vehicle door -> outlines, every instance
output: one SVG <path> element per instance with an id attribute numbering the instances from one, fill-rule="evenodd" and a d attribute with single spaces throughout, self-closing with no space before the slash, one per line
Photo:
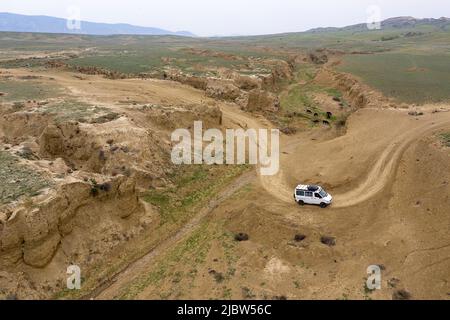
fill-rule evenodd
<path id="1" fill-rule="evenodd" d="M 312 204 L 314 204 L 314 197 L 313 192 L 309 191 L 305 191 L 305 198 L 304 196 L 305 200 L 304 199 L 305 203 Z"/>
<path id="2" fill-rule="evenodd" d="M 323 200 L 323 198 L 317 191 L 316 193 L 315 191 L 313 200 L 314 204 L 321 204 Z"/>

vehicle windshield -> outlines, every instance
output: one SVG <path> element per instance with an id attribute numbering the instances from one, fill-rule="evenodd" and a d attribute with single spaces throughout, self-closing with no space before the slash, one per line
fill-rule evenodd
<path id="1" fill-rule="evenodd" d="M 319 193 L 322 198 L 324 198 L 328 196 L 327 192 L 326 192 L 323 190 L 322 189 Z"/>

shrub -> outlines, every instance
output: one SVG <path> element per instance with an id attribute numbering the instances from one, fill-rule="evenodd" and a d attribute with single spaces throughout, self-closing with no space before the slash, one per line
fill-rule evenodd
<path id="1" fill-rule="evenodd" d="M 236 234 L 234 238 L 235 240 L 240 242 L 243 241 L 248 241 L 249 239 L 249 238 L 248 234 L 244 233 L 239 233 L 237 234 Z"/>
<path id="2" fill-rule="evenodd" d="M 326 236 L 322 236 L 320 242 L 328 246 L 335 246 L 336 244 L 336 239 L 334 237 Z"/>
<path id="3" fill-rule="evenodd" d="M 395 300 L 409 300 L 411 299 L 411 295 L 408 291 L 404 290 L 396 290 L 393 294 L 392 299 Z"/>
<path id="4" fill-rule="evenodd" d="M 450 147 L 450 132 L 446 133 L 444 133 L 440 135 L 442 142 L 443 140 L 444 145 L 447 145 L 445 146 Z"/>

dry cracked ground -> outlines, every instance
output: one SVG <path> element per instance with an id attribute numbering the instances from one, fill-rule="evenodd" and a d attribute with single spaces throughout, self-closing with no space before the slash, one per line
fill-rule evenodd
<path id="1" fill-rule="evenodd" d="M 342 55 L 331 51 L 315 55 L 289 51 L 286 58 L 248 58 L 207 50 L 191 49 L 196 55 L 242 62 L 238 73 L 235 66 L 214 69 L 214 75 L 189 75 L 177 69 L 167 68 L 158 77 L 126 76 L 88 67 L 74 69 L 54 61 L 43 66 L 1 67 L 0 73 L 0 297 L 8 299 L 252 299 L 450 299 L 450 150 L 449 145 L 450 105 L 446 103 L 413 105 L 396 102 L 350 75 L 334 70 Z M 192 129 L 195 120 L 202 120 L 205 128 L 281 128 L 281 161 L 279 174 L 261 177 L 257 168 L 248 165 L 178 166 L 171 164 L 171 132 L 177 128 Z M 323 185 L 335 198 L 335 203 L 327 209 L 297 205 L 292 198 L 293 189 L 299 182 Z M 69 265 L 81 266 L 82 290 L 66 290 L 66 270 Z M 366 286 L 366 268 L 378 264 L 382 270 L 382 289 L 373 291 Z M 15 61 L 37 60 L 50 54 L 16 56 Z"/>

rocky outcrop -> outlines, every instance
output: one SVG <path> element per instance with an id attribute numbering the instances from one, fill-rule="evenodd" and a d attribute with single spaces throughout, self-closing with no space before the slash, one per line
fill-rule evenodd
<path id="1" fill-rule="evenodd" d="M 336 83 L 339 89 L 345 92 L 352 106 L 359 108 L 366 106 L 368 103 L 368 98 L 366 95 L 367 90 L 363 89 L 359 83 L 354 79 L 344 74 L 336 74 L 335 79 Z"/>
<path id="2" fill-rule="evenodd" d="M 327 63 L 328 61 L 328 57 L 326 54 L 322 53 L 310 53 L 308 57 L 310 62 L 311 62 L 318 65 L 322 65 Z"/>
<path id="3" fill-rule="evenodd" d="M 214 79 L 210 79 L 207 84 L 206 91 L 207 96 L 218 99 L 230 101 L 234 101 L 241 95 L 241 91 L 239 87 L 235 85 L 232 81 Z"/>
<path id="4" fill-rule="evenodd" d="M 93 182 L 75 181 L 63 184 L 50 196 L 34 202 L 31 208 L 26 205 L 20 206 L 13 211 L 7 221 L 3 221 L 0 226 L 0 265 L 5 268 L 20 261 L 32 267 L 42 268 L 50 262 L 58 249 L 61 241 L 77 227 L 80 219 L 92 220 L 92 215 L 96 214 L 98 218 L 108 216 L 108 220 L 114 220 L 118 222 L 137 212 L 143 212 L 143 208 L 138 199 L 133 181 L 123 176 L 119 176 L 103 183 L 109 187 L 96 193 L 93 192 Z M 66 255 L 71 253 L 65 251 Z M 101 221 L 96 222 L 101 225 Z"/>
<path id="5" fill-rule="evenodd" d="M 80 124 L 76 122 L 70 122 L 61 124 L 51 124 L 46 127 L 39 138 L 39 143 L 40 149 L 39 153 L 40 157 L 48 159 L 63 158 L 69 164 L 74 167 L 82 167 L 87 170 L 94 172 L 100 173 L 106 159 L 105 155 L 101 156 L 101 145 L 94 135 L 89 135 L 87 131 L 80 129 Z"/>
<path id="6" fill-rule="evenodd" d="M 44 130 L 50 121 L 50 117 L 44 114 L 28 112 L 24 111 L 25 112 L 20 112 L 8 113 L 1 116 L 0 127 L 0 133 L 5 143 L 15 144 L 20 143 L 24 141 L 30 137 L 35 137 L 40 135 Z"/>
<path id="7" fill-rule="evenodd" d="M 271 93 L 263 94 L 262 91 L 272 92 L 276 92 L 280 83 L 286 80 L 292 79 L 294 75 L 294 68 L 298 57 L 294 57 L 288 61 L 276 59 L 268 59 L 257 62 L 263 65 L 267 69 L 262 73 L 255 75 L 244 75 L 232 70 L 224 68 L 219 68 L 215 73 L 219 75 L 215 78 L 209 77 L 201 77 L 183 74 L 180 70 L 168 68 L 165 72 L 165 79 L 176 81 L 206 91 L 207 96 L 214 98 L 239 103 L 245 110 L 278 110 L 277 102 L 267 100 L 274 100 Z M 257 104 L 262 104 L 261 107 L 256 107 Z"/>
<path id="8" fill-rule="evenodd" d="M 193 87 L 197 89 L 204 90 L 206 90 L 208 82 L 207 78 L 197 76 L 189 75 L 187 75 L 177 70 L 171 69 L 164 71 L 164 79 L 169 80 L 176 81 Z"/>
<path id="9" fill-rule="evenodd" d="M 151 123 L 156 123 L 154 124 L 163 130 L 168 130 L 172 131 L 179 128 L 183 128 L 190 129 L 195 121 L 202 119 L 204 128 L 216 128 L 222 124 L 222 112 L 218 106 L 209 106 L 201 104 L 191 104 L 193 105 L 182 106 L 172 106 L 168 107 L 160 106 L 144 106 L 145 116 Z"/>
<path id="10" fill-rule="evenodd" d="M 294 65 L 283 60 L 269 60 L 264 62 L 270 67 L 272 73 L 264 75 L 260 75 L 262 82 L 262 89 L 270 91 L 274 91 L 277 87 L 278 84 L 282 81 L 292 79 L 294 72 Z"/>
<path id="11" fill-rule="evenodd" d="M 377 106 L 389 104 L 389 99 L 385 97 L 371 88 L 357 80 L 353 75 L 342 73 L 326 68 L 322 68 L 317 75 L 315 79 L 318 83 L 337 88 L 339 90 L 343 93 L 345 99 L 352 108 L 360 108 L 368 106 Z"/>
<path id="12" fill-rule="evenodd" d="M 255 89 L 249 92 L 245 99 L 243 99 L 239 102 L 243 110 L 252 112 L 257 111 L 262 111 L 277 112 L 280 107 L 280 103 L 278 98 L 275 94 L 262 90 Z"/>
<path id="13" fill-rule="evenodd" d="M 242 90 L 247 91 L 253 90 L 254 89 L 258 89 L 262 88 L 262 79 L 255 76 L 249 76 L 241 75 L 237 74 L 234 78 L 234 84 Z"/>

